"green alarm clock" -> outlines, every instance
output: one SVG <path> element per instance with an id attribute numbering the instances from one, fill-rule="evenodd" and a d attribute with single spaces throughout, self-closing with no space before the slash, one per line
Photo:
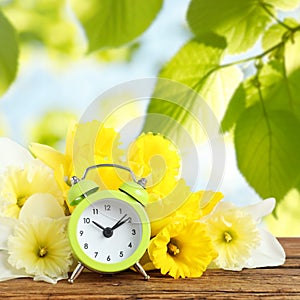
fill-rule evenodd
<path id="1" fill-rule="evenodd" d="M 148 194 L 145 189 L 146 180 L 143 178 L 137 181 L 131 169 L 117 164 L 100 164 L 87 167 L 82 178 L 72 177 L 72 186 L 69 191 L 68 196 L 69 205 L 76 207 L 70 217 L 68 228 L 68 234 L 72 250 L 74 255 L 79 262 L 68 281 L 72 284 L 85 267 L 93 271 L 104 273 L 115 273 L 129 268 L 133 266 L 146 280 L 150 278 L 139 263 L 139 259 L 143 256 L 149 244 L 151 231 L 150 224 L 147 214 L 144 208 L 148 202 Z M 131 174 L 133 181 L 124 183 L 118 190 L 100 190 L 97 184 L 93 181 L 85 179 L 89 170 L 102 167 L 113 167 L 127 170 Z"/>

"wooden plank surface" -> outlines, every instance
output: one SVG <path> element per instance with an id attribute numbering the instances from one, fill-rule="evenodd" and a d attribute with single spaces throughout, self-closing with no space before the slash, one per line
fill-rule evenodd
<path id="1" fill-rule="evenodd" d="M 85 272 L 77 279 L 73 285 L 69 283 L 65 280 L 53 285 L 42 282 L 34 282 L 30 279 L 18 279 L 0 283 L 1 299 L 7 298 L 12 299 L 196 299 L 245 299 L 249 298 L 254 299 L 300 299 L 300 238 L 280 238 L 279 240 L 285 249 L 287 256 L 286 262 L 283 266 L 274 268 L 248 269 L 238 272 L 218 270 L 207 270 L 201 278 L 189 279 L 181 279 L 175 280 L 172 278 L 164 276 L 157 271 L 150 273 L 151 279 L 145 282 L 139 274 L 129 271 L 119 273 L 112 275 L 102 275 L 90 272 Z"/>

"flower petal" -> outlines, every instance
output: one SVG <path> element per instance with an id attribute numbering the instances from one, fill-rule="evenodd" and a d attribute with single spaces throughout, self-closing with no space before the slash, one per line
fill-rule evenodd
<path id="1" fill-rule="evenodd" d="M 26 163 L 31 161 L 33 158 L 28 150 L 27 150 L 18 144 L 8 138 L 4 137 L 1 137 L 0 140 L 0 173 L 4 171 L 6 167 L 10 165 L 17 166 L 22 166 Z"/>
<path id="2" fill-rule="evenodd" d="M 270 214 L 273 210 L 275 208 L 276 202 L 275 198 L 269 198 L 255 204 L 247 206 L 243 208 L 242 209 L 249 214 L 259 223 L 262 217 L 263 217 Z"/>
<path id="3" fill-rule="evenodd" d="M 286 255 L 284 250 L 281 245 L 278 241 L 272 234 L 267 231 L 263 229 L 258 229 L 261 236 L 261 244 L 253 252 L 245 267 L 250 268 L 255 268 L 271 266 L 278 266 L 284 264 Z"/>
<path id="4" fill-rule="evenodd" d="M 1 217 L 0 218 L 0 233 L 1 231 L 0 238 L 0 250 L 7 250 L 7 242 L 8 238 L 13 232 L 14 228 L 17 223 L 17 220 L 13 218 Z"/>
<path id="5" fill-rule="evenodd" d="M 36 193 L 28 198 L 27 200 L 20 211 L 19 218 L 19 219 L 23 220 L 27 218 L 32 218 L 33 214 L 36 217 L 42 217 L 40 218 L 47 217 L 57 219 L 65 216 L 64 211 L 62 207 L 58 202 L 54 196 L 48 193 Z"/>
<path id="6" fill-rule="evenodd" d="M 68 278 L 68 274 L 66 273 L 61 276 L 57 278 L 52 278 L 44 275 L 36 276 L 32 279 L 35 281 L 43 281 L 48 283 L 55 284 L 60 280 L 66 279 Z"/>
<path id="7" fill-rule="evenodd" d="M 18 278 L 31 277 L 23 271 L 22 270 L 18 270 L 11 266 L 8 262 L 8 252 L 4 250 L 1 250 L 0 253 L 0 281 L 3 281 Z"/>
<path id="8" fill-rule="evenodd" d="M 31 143 L 29 146 L 30 151 L 39 159 L 51 168 L 55 170 L 60 165 L 65 165 L 65 157 L 64 155 L 53 148 L 47 145 L 40 144 L 36 143 Z"/>

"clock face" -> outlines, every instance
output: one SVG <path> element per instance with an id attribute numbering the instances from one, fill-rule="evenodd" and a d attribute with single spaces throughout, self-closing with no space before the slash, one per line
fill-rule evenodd
<path id="1" fill-rule="evenodd" d="M 149 220 L 146 212 L 144 208 L 140 203 L 124 192 L 103 190 L 89 195 L 78 204 L 70 217 L 68 228 L 68 234 L 71 247 L 76 258 L 85 266 L 90 269 L 95 271 L 112 273 L 124 270 L 134 265 L 142 257 L 146 250 L 150 241 L 151 229 Z"/>
<path id="2" fill-rule="evenodd" d="M 139 215 L 133 206 L 124 201 L 113 198 L 105 198 L 94 202 L 87 206 L 80 215 L 77 221 L 77 226 L 76 233 L 78 243 L 83 253 L 97 263 L 108 264 L 114 264 L 122 262 L 131 256 L 137 249 L 141 242 L 143 231 L 142 221 Z"/>

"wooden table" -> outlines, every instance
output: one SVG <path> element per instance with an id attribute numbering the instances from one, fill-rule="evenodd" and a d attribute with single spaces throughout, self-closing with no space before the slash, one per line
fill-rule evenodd
<path id="1" fill-rule="evenodd" d="M 300 238 L 280 238 L 279 240 L 285 249 L 287 256 L 286 262 L 283 266 L 274 268 L 252 269 L 247 269 L 240 272 L 236 272 L 219 270 L 207 270 L 201 278 L 191 279 L 181 279 L 175 280 L 169 277 L 163 276 L 157 271 L 150 273 L 151 277 L 150 281 L 145 281 L 136 273 L 128 271 L 113 275 L 107 275 L 103 276 L 95 273 L 86 272 L 81 275 L 73 285 L 69 284 L 66 280 L 62 281 L 55 285 L 48 284 L 43 282 L 34 282 L 30 279 L 18 279 L 0 283 L 0 299 L 6 298 L 13 299 L 117 299 L 231 299 L 258 299 L 262 298 L 267 299 L 300 299 Z"/>

